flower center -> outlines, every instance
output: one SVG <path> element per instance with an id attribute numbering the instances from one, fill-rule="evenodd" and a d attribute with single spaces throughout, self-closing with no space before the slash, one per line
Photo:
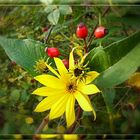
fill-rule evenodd
<path id="1" fill-rule="evenodd" d="M 74 70 L 74 75 L 77 77 L 81 75 L 82 74 L 82 70 L 77 68 L 75 69 Z"/>
<path id="2" fill-rule="evenodd" d="M 77 87 L 74 83 L 69 83 L 67 86 L 67 91 L 70 93 L 74 93 L 76 91 Z"/>

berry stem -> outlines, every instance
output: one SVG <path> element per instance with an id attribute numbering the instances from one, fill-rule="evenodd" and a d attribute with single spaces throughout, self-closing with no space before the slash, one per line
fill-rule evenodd
<path id="1" fill-rule="evenodd" d="M 44 44 L 46 42 L 47 43 L 51 34 L 52 31 L 54 27 L 54 25 L 52 25 L 49 30 L 47 35 L 44 40 Z"/>
<path id="2" fill-rule="evenodd" d="M 91 34 L 88 40 L 88 43 L 87 48 L 90 46 L 94 38 L 94 32 L 97 27 L 99 23 L 98 22 L 100 21 L 98 21 L 95 26 L 92 33 Z M 102 17 L 103 17 L 107 14 L 110 9 L 109 5 L 105 10 L 101 16 Z"/>
<path id="3" fill-rule="evenodd" d="M 87 47 L 87 43 L 85 38 L 83 39 L 84 41 L 84 48 L 86 54 L 88 52 Z"/>
<path id="4" fill-rule="evenodd" d="M 101 13 L 99 13 L 99 25 L 100 27 L 102 23 L 101 22 Z"/>
<path id="5" fill-rule="evenodd" d="M 100 48 L 102 45 L 102 43 L 100 41 L 99 44 Z"/>
<path id="6" fill-rule="evenodd" d="M 61 56 L 68 58 L 68 56 L 64 54 L 60 53 L 60 57 Z"/>
<path id="7" fill-rule="evenodd" d="M 101 14 L 102 13 L 99 13 L 99 26 L 103 25 L 102 24 L 101 17 L 102 19 Z M 99 43 L 100 48 L 102 45 L 100 44 L 102 44 L 101 40 Z"/>

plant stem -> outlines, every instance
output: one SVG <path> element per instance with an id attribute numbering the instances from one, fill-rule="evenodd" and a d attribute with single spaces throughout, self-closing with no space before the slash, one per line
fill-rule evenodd
<path id="1" fill-rule="evenodd" d="M 88 40 L 88 43 L 87 48 L 90 46 L 94 38 L 94 32 L 97 27 L 99 23 L 99 21 L 98 21 L 95 26 L 92 33 L 91 34 Z M 101 17 L 104 17 L 107 13 L 109 11 L 110 7 L 107 7 L 103 13 Z"/>
<path id="2" fill-rule="evenodd" d="M 107 111 L 109 118 L 109 123 L 111 131 L 111 133 L 115 133 L 114 132 L 113 119 L 111 111 L 108 105 L 106 104 Z"/>
<path id="3" fill-rule="evenodd" d="M 44 40 L 44 42 L 46 42 L 47 43 L 51 34 L 52 31 L 54 27 L 54 25 L 52 25 L 49 30 L 47 35 Z"/>
<path id="4" fill-rule="evenodd" d="M 86 54 L 88 52 L 87 47 L 86 39 L 84 37 L 84 48 Z"/>
<path id="5" fill-rule="evenodd" d="M 47 115 L 42 121 L 38 128 L 37 129 L 35 133 L 35 134 L 39 134 L 48 123 L 49 121 L 49 116 Z"/>
<path id="6" fill-rule="evenodd" d="M 102 25 L 101 20 L 101 13 L 99 13 L 99 26 L 101 26 Z"/>

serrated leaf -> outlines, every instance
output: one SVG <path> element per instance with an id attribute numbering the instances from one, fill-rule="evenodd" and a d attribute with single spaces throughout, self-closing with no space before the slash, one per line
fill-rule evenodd
<path id="1" fill-rule="evenodd" d="M 56 25 L 58 23 L 60 15 L 60 13 L 59 9 L 55 9 L 54 11 L 49 14 L 47 18 L 48 18 L 49 22 L 53 25 Z"/>
<path id="2" fill-rule="evenodd" d="M 0 43 L 1 47 L 5 50 L 6 53 L 12 61 L 14 61 L 18 64 L 20 65 L 25 69 L 31 74 L 34 76 L 38 74 L 34 71 L 34 68 L 35 62 L 42 58 L 44 58 L 45 55 L 44 50 L 45 45 L 40 42 L 29 39 L 19 40 L 21 39 L 8 39 L 4 37 L 0 37 Z"/>

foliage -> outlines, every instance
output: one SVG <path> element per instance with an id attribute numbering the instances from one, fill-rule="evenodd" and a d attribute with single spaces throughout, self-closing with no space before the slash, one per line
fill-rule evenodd
<path id="1" fill-rule="evenodd" d="M 79 48 L 75 52 L 75 57 L 79 58 L 82 49 L 84 45 L 84 41 L 79 39 L 75 36 L 76 25 L 82 21 L 89 27 L 89 33 L 91 33 L 98 22 L 99 13 L 103 13 L 107 7 L 103 6 L 100 7 L 96 6 L 72 6 L 68 5 L 64 6 L 58 5 L 50 5 L 48 6 L 31 7 L 25 6 L 1 7 L 0 12 L 1 15 L 0 20 L 0 34 L 1 32 L 0 41 L 0 58 L 0 80 L 1 84 L 0 97 L 0 133 L 3 134 L 12 133 L 33 134 L 35 130 L 38 126 L 42 119 L 48 113 L 35 113 L 33 111 L 38 102 L 42 100 L 42 97 L 38 97 L 31 95 L 32 91 L 39 86 L 33 79 L 33 76 L 38 75 L 38 74 L 35 70 L 36 61 L 43 59 L 47 60 L 50 65 L 54 66 L 54 59 L 49 59 L 44 50 L 45 47 L 57 47 L 63 55 L 60 56 L 61 59 L 68 58 L 70 50 L 75 47 Z M 84 62 L 90 69 L 100 72 L 100 76 L 93 82 L 102 90 L 101 94 L 93 96 L 91 100 L 96 111 L 97 117 L 96 121 L 93 121 L 90 113 L 84 112 L 75 132 L 76 133 L 84 134 L 88 133 L 95 134 L 116 133 L 131 134 L 139 133 L 139 118 L 140 112 L 139 107 L 140 103 L 139 88 L 137 88 L 138 83 L 134 83 L 137 77 L 132 76 L 132 80 L 128 80 L 134 72 L 139 72 L 140 62 L 140 43 L 139 39 L 140 37 L 139 12 L 140 8 L 128 6 L 128 7 L 111 6 L 108 12 L 102 19 L 102 24 L 109 29 L 109 34 L 105 37 L 101 39 L 94 39 L 88 49 L 89 51 Z M 63 119 L 57 119 L 52 121 L 43 129 L 43 133 L 64 133 L 66 130 Z M 48 27 L 48 32 L 43 32 L 42 29 Z M 90 36 L 86 39 L 89 40 Z"/>

